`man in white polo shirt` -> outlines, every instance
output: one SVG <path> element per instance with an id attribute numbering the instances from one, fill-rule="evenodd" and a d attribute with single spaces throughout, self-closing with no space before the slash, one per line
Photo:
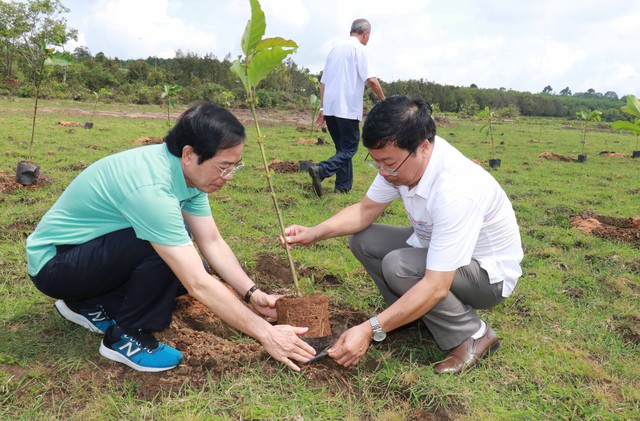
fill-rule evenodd
<path id="1" fill-rule="evenodd" d="M 336 150 L 335 155 L 308 168 L 314 190 L 318 196 L 322 196 L 322 180 L 336 174 L 334 192 L 345 193 L 352 189 L 353 183 L 352 158 L 357 151 L 360 137 L 359 123 L 362 118 L 364 89 L 366 83 L 380 100 L 384 100 L 384 95 L 382 89 L 369 62 L 366 48 L 371 32 L 371 25 L 366 19 L 357 19 L 352 24 L 349 39 L 344 43 L 332 49 L 326 60 L 320 85 L 321 108 L 317 120 L 318 125 L 325 121 Z"/>
<path id="2" fill-rule="evenodd" d="M 523 257 L 519 229 L 512 206 L 504 191 L 490 174 L 468 159 L 443 139 L 437 136 L 435 124 L 430 115 L 430 106 L 425 101 L 401 96 L 394 96 L 374 106 L 364 124 L 363 143 L 369 152 L 365 161 L 379 172 L 364 198 L 358 203 L 344 209 L 322 223 L 310 228 L 294 225 L 285 229 L 289 246 L 306 246 L 328 238 L 351 234 L 350 248 L 377 285 L 388 306 L 383 312 L 346 331 L 329 350 L 329 356 L 342 366 L 356 365 L 367 350 L 371 340 L 382 341 L 388 332 L 420 318 L 424 321 L 440 348 L 449 351 L 445 359 L 434 366 L 436 373 L 458 373 L 473 366 L 482 358 L 498 348 L 499 342 L 495 332 L 477 315 L 476 310 L 494 307 L 510 296 L 521 273 L 520 263 Z M 396 198 L 401 198 L 410 223 L 409 227 L 397 227 L 373 223 Z"/>

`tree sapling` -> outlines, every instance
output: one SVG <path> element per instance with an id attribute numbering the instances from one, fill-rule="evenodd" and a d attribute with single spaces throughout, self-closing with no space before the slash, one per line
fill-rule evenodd
<path id="1" fill-rule="evenodd" d="M 586 133 L 589 122 L 601 121 L 602 112 L 598 110 L 594 110 L 588 113 L 585 111 L 581 111 L 577 113 L 578 117 L 583 120 L 582 134 L 581 145 L 582 143 L 581 153 L 578 157 L 578 161 L 583 163 L 587 161 L 587 156 L 584 152 L 584 148 L 586 144 Z"/>
<path id="2" fill-rule="evenodd" d="M 640 138 L 640 100 L 633 95 L 627 95 L 627 105 L 620 108 L 624 112 L 634 117 L 633 122 L 624 120 L 618 120 L 612 123 L 612 129 L 619 130 L 631 131 L 636 137 L 635 149 L 632 153 L 632 158 L 640 158 L 639 142 Z"/>

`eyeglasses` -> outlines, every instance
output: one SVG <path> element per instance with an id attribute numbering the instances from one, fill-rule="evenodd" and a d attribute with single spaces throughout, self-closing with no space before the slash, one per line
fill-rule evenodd
<path id="1" fill-rule="evenodd" d="M 413 152 L 409 152 L 409 153 L 405 158 L 395 169 L 391 169 L 383 166 L 379 166 L 375 164 L 375 163 L 368 160 L 370 156 L 369 152 L 365 158 L 365 163 L 372 168 L 379 172 L 383 171 L 394 177 L 397 176 L 397 172 L 400 168 L 407 160 L 412 153 Z"/>
<path id="2" fill-rule="evenodd" d="M 228 179 L 232 178 L 233 174 L 237 171 L 245 166 L 245 165 L 241 160 L 240 162 L 231 167 L 225 168 L 221 168 L 213 162 L 211 162 L 212 165 L 220 171 L 220 177 L 224 179 Z"/>

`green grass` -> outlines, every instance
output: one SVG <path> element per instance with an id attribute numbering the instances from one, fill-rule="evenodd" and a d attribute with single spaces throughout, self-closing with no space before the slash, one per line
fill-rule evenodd
<path id="1" fill-rule="evenodd" d="M 331 372 L 335 377 L 323 379 L 291 372 L 272 360 L 248 363 L 201 385 L 189 385 L 149 395 L 143 393 L 148 382 L 157 379 L 106 363 L 95 352 L 99 339 L 61 320 L 54 312 L 51 299 L 38 292 L 27 277 L 24 250 L 25 238 L 67 185 L 85 166 L 111 153 L 138 146 L 133 141 L 143 136 L 161 136 L 168 130 L 162 119 L 109 118 L 97 116 L 94 130 L 58 126 L 59 120 L 74 121 L 70 107 L 90 110 L 92 104 L 44 101 L 41 107 L 54 109 L 39 115 L 33 156 L 52 183 L 37 190 L 20 189 L 0 196 L 0 419 L 376 419 L 397 420 L 436 417 L 456 419 L 635 419 L 640 411 L 639 303 L 640 289 L 640 251 L 633 245 L 608 241 L 573 230 L 568 219 L 586 210 L 613 217 L 640 217 L 640 160 L 599 156 L 601 150 L 631 153 L 635 138 L 604 130 L 587 132 L 588 163 L 556 162 L 538 157 L 544 151 L 576 158 L 581 149 L 579 123 L 555 119 L 523 119 L 518 122 L 502 122 L 495 127 L 502 167 L 492 173 L 510 195 L 518 217 L 525 251 L 524 273 L 513 296 L 499 307 L 481 313 L 502 338 L 501 350 L 474 370 L 462 376 L 435 376 L 429 363 L 445 354 L 416 336 L 388 341 L 369 350 L 366 361 L 355 369 Z M 214 215 L 223 234 L 246 268 L 255 266 L 259 253 L 285 254 L 277 245 L 278 226 L 262 171 L 254 128 L 249 124 L 244 159 L 247 165 L 226 188 L 210 197 Z M 297 266 L 315 269 L 317 277 L 330 273 L 343 281 L 340 285 L 324 289 L 311 279 L 304 279 L 305 288 L 319 290 L 331 296 L 332 301 L 372 314 L 383 306 L 375 288 L 348 249 L 346 239 L 339 238 L 293 252 Z M 274 181 L 286 224 L 314 225 L 364 195 L 375 173 L 362 162 L 366 152 L 361 148 L 354 161 L 355 187 L 349 195 L 328 194 L 319 199 L 313 195 L 307 174 L 274 174 Z M 13 175 L 17 160 L 26 159 L 31 117 L 28 100 L 0 100 L 0 170 Z M 295 139 L 306 136 L 293 127 L 264 125 L 268 159 L 320 161 L 332 154 L 333 146 L 298 143 Z M 449 117 L 450 123 L 439 127 L 439 134 L 471 158 L 486 162 L 491 153 L 488 141 L 477 132 L 482 122 Z M 385 223 L 407 224 L 401 205 L 396 202 L 382 218 Z M 126 105 L 123 111 L 163 111 Z M 325 188 L 332 189 L 332 179 L 324 181 Z"/>

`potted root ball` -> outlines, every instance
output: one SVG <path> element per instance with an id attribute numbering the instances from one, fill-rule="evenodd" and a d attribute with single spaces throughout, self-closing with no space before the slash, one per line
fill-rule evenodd
<path id="1" fill-rule="evenodd" d="M 587 162 L 587 156 L 584 151 L 584 148 L 587 143 L 586 140 L 586 133 L 589 122 L 597 122 L 601 121 L 602 112 L 595 110 L 589 113 L 582 111 L 578 112 L 577 115 L 579 118 L 583 120 L 582 134 L 581 143 L 581 154 L 578 155 L 578 162 L 583 163 Z"/>
<path id="2" fill-rule="evenodd" d="M 256 86 L 291 53 L 295 52 L 298 46 L 294 41 L 281 38 L 273 38 L 263 39 L 266 27 L 265 16 L 257 0 L 250 0 L 252 13 L 252 17 L 248 22 L 240 45 L 246 57 L 240 57 L 231 64 L 231 71 L 238 76 L 246 90 L 247 98 L 251 108 L 253 119 L 257 133 L 257 139 L 264 167 L 266 177 L 283 239 L 285 236 L 285 226 L 274 187 L 265 151 L 264 138 L 259 126 L 256 111 L 257 98 L 256 93 Z M 331 330 L 328 314 L 329 298 L 323 294 L 317 295 L 302 296 L 291 253 L 290 246 L 285 249 L 296 293 L 296 296 L 282 297 L 276 303 L 279 324 L 285 324 L 309 327 L 307 333 L 300 336 L 316 350 L 316 357 L 311 361 L 315 361 L 326 355 L 326 349 L 331 345 Z"/>
<path id="3" fill-rule="evenodd" d="M 632 152 L 632 158 L 640 158 L 640 149 L 639 145 L 640 135 L 640 101 L 633 95 L 627 95 L 627 105 L 620 108 L 621 111 L 632 116 L 633 116 L 633 121 L 619 120 L 612 123 L 612 128 L 616 130 L 624 130 L 632 132 L 636 137 L 635 148 Z"/>

